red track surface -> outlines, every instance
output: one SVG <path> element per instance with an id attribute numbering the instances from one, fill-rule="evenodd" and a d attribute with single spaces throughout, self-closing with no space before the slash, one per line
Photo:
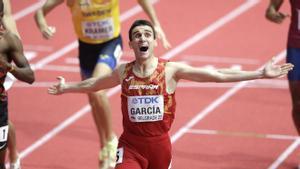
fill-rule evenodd
<path id="1" fill-rule="evenodd" d="M 206 111 L 207 115 L 198 120 L 186 130 L 180 130 L 198 115 L 204 115 L 206 108 L 239 83 L 232 84 L 228 87 L 220 86 L 214 87 L 214 84 L 205 84 L 205 86 L 179 87 L 176 94 L 178 103 L 176 120 L 170 133 L 173 137 L 173 169 L 208 169 L 212 168 L 233 169 L 266 169 L 270 168 L 291 169 L 300 162 L 299 147 L 294 148 L 284 158 L 279 158 L 296 139 L 285 139 L 265 138 L 271 134 L 275 134 L 282 138 L 287 135 L 296 136 L 290 113 L 290 99 L 285 79 L 279 79 L 280 88 L 275 88 L 276 82 L 262 81 L 252 88 L 245 86 L 234 92 L 211 110 Z M 33 12 L 18 18 L 17 22 L 26 52 L 36 52 L 36 57 L 31 60 L 31 64 L 40 66 L 36 71 L 36 84 L 31 86 L 18 82 L 9 91 L 10 102 L 9 107 L 10 119 L 14 122 L 17 129 L 18 146 L 22 156 L 23 169 L 56 169 L 97 168 L 98 138 L 89 110 L 86 95 L 70 94 L 58 97 L 47 95 L 46 88 L 55 81 L 55 76 L 64 75 L 68 81 L 79 81 L 78 63 L 67 63 L 67 60 L 77 60 L 76 46 L 49 61 L 44 59 L 52 58 L 57 52 L 76 41 L 72 26 L 68 9 L 62 5 L 48 16 L 49 24 L 56 26 L 57 32 L 52 40 L 43 40 L 33 20 Z M 164 50 L 161 46 L 157 48 L 155 55 L 169 57 L 174 61 L 184 61 L 195 66 L 213 65 L 215 67 L 230 67 L 235 64 L 239 64 L 244 70 L 257 69 L 273 56 L 277 55 L 285 49 L 288 20 L 280 26 L 267 22 L 264 17 L 264 12 L 268 1 L 262 0 L 255 4 L 248 6 L 244 0 L 189 0 L 184 3 L 179 0 L 159 0 L 155 5 L 156 10 L 163 27 L 173 47 L 168 51 Z M 120 94 L 118 88 L 110 97 L 113 113 L 114 128 L 119 135 L 122 131 L 120 105 Z M 132 56 L 127 45 L 127 31 L 132 21 L 145 16 L 141 11 L 128 19 L 122 21 L 123 32 L 122 32 L 125 49 L 124 60 L 131 60 Z M 38 0 L 12 0 L 14 15 L 40 1 Z M 244 5 L 249 7 L 226 22 L 214 28 L 210 29 L 209 33 L 203 31 L 220 20 L 236 9 L 240 9 Z M 81 111 L 83 115 L 58 131 L 52 132 L 67 119 Z M 121 1 L 121 14 L 136 6 L 135 0 Z M 193 37 L 197 39 L 199 32 L 203 33 L 201 38 L 185 48 L 181 48 L 186 41 Z M 50 66 L 68 66 L 67 72 L 56 67 L 54 71 Z M 203 134 L 204 131 L 219 131 L 215 134 Z M 196 134 L 188 129 L 196 130 L 202 134 Z M 283 10 L 288 11 L 287 1 Z M 279 166 L 270 167 L 277 161 Z M 41 141 L 46 134 L 49 138 Z M 268 82 L 267 86 L 263 86 L 262 82 Z M 178 138 L 174 138 L 174 134 L 180 134 Z M 217 56 L 218 63 L 213 60 Z M 188 85 L 185 81 L 182 85 Z"/>

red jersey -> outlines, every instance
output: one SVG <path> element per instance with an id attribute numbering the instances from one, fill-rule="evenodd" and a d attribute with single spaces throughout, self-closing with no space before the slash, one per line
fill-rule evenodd
<path id="1" fill-rule="evenodd" d="M 124 73 L 125 77 L 122 82 L 122 92 L 121 96 L 122 102 L 121 102 L 123 118 L 123 123 L 124 133 L 130 133 L 139 136 L 159 136 L 168 132 L 171 126 L 175 116 L 175 109 L 176 105 L 175 98 L 175 93 L 168 94 L 166 90 L 165 69 L 166 61 L 159 59 L 157 67 L 155 71 L 149 77 L 141 78 L 137 76 L 133 72 L 133 68 L 134 62 L 128 63 L 125 68 Z"/>
<path id="2" fill-rule="evenodd" d="M 300 48 L 300 21 L 299 23 L 300 17 L 300 1 L 298 0 L 290 0 L 291 8 L 291 21 L 289 30 L 288 41 L 288 47 Z"/>

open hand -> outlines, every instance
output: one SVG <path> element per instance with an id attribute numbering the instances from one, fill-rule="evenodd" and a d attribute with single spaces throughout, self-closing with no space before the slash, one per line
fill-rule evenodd
<path id="1" fill-rule="evenodd" d="M 60 76 L 56 78 L 60 81 L 59 82 L 58 84 L 54 84 L 54 85 L 49 87 L 48 89 L 48 93 L 54 95 L 59 95 L 64 93 L 65 85 L 66 87 L 65 83 L 65 79 L 61 76 Z"/>
<path id="2" fill-rule="evenodd" d="M 263 73 L 264 77 L 269 78 L 274 78 L 286 75 L 289 71 L 293 69 L 294 65 L 290 63 L 287 63 L 279 65 L 275 65 L 274 62 L 275 59 L 273 57 L 266 65 L 263 70 Z"/>

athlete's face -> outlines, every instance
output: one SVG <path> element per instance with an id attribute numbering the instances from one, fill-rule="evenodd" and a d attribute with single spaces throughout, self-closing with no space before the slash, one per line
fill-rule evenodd
<path id="1" fill-rule="evenodd" d="M 154 33 L 151 27 L 146 25 L 142 25 L 134 28 L 131 35 L 132 39 L 129 43 L 129 45 L 134 51 L 135 55 L 137 59 L 146 59 L 152 56 L 154 48 L 157 44 L 156 40 L 154 38 Z"/>

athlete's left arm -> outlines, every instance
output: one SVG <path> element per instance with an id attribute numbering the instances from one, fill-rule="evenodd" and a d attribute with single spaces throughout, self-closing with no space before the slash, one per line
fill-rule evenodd
<path id="1" fill-rule="evenodd" d="M 172 67 L 173 76 L 176 81 L 183 79 L 200 82 L 233 82 L 251 80 L 263 78 L 276 78 L 287 74 L 293 67 L 293 65 L 289 63 L 287 63 L 280 65 L 274 65 L 274 60 L 270 60 L 262 70 L 250 71 L 244 71 L 229 69 L 216 69 L 198 68 L 187 65 L 185 64 L 172 62 L 170 66 Z"/>
<path id="2" fill-rule="evenodd" d="M 154 28 L 157 34 L 159 39 L 161 39 L 164 47 L 165 48 L 167 49 L 171 47 L 171 46 L 168 40 L 167 39 L 165 34 L 162 28 L 158 19 L 154 8 L 150 1 L 151 0 L 137 0 L 139 4 L 143 9 L 154 25 Z"/>
<path id="3" fill-rule="evenodd" d="M 18 32 L 15 20 L 14 19 L 11 12 L 11 7 L 10 0 L 3 0 L 4 8 L 3 22 L 5 27 L 13 33 L 15 34 L 20 38 L 19 32 Z"/>

